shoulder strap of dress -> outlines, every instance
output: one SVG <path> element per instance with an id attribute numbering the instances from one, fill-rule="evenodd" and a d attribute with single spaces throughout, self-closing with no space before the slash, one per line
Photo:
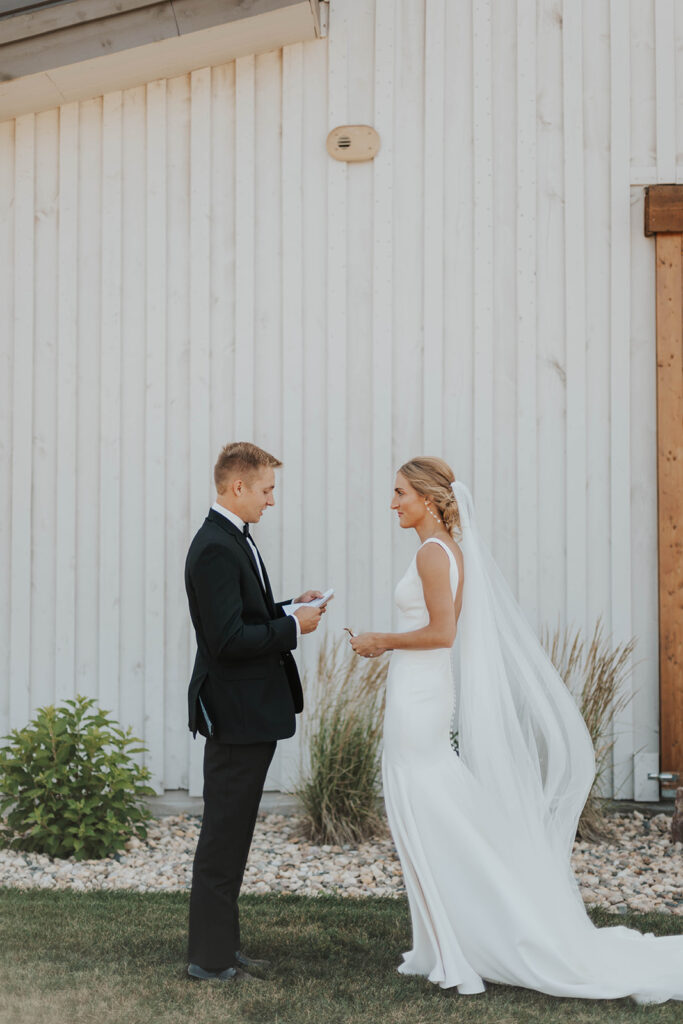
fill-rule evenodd
<path id="1" fill-rule="evenodd" d="M 424 542 L 422 546 L 427 543 L 432 542 L 439 544 L 447 553 L 451 558 L 451 559 L 455 560 L 455 556 L 446 543 L 438 538 L 434 537 L 430 537 Z"/>

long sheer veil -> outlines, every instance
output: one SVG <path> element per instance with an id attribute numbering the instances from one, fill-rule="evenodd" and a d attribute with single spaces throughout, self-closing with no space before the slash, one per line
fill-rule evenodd
<path id="1" fill-rule="evenodd" d="M 482 786 L 504 806 L 531 836 L 546 837 L 557 855 L 569 860 L 578 820 L 596 774 L 592 741 L 575 701 L 544 650 L 477 530 L 472 497 L 466 486 L 457 480 L 452 489 L 458 504 L 462 531 L 461 547 L 464 559 L 463 605 L 459 621 L 459 673 L 457 719 L 460 757 Z"/>

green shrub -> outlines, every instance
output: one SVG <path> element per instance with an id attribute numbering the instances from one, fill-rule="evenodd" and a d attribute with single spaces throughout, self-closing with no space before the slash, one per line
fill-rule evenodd
<path id="1" fill-rule="evenodd" d="M 305 811 L 304 826 L 307 836 L 317 842 L 336 844 L 361 841 L 386 831 L 380 796 L 380 748 L 384 702 L 384 687 L 388 665 L 388 659 L 361 660 L 350 655 L 346 640 L 335 645 L 325 642 L 320 651 L 315 682 L 307 689 L 313 708 L 304 731 L 308 750 L 308 767 L 296 791 Z"/>
<path id="2" fill-rule="evenodd" d="M 593 742 L 596 760 L 596 778 L 579 821 L 578 834 L 581 839 L 591 840 L 601 838 L 605 833 L 606 820 L 604 810 L 605 802 L 600 796 L 601 781 L 609 765 L 614 741 L 611 734 L 614 719 L 626 706 L 633 695 L 622 692 L 622 687 L 632 670 L 632 657 L 635 647 L 635 637 L 626 643 L 615 646 L 604 636 L 602 622 L 598 618 L 588 648 L 578 630 L 573 633 L 567 629 L 557 628 L 551 638 L 547 629 L 543 630 L 542 641 L 557 671 L 576 698 Z"/>
<path id="3" fill-rule="evenodd" d="M 39 709 L 30 724 L 3 737 L 10 742 L 0 750 L 0 814 L 6 817 L 0 825 L 0 843 L 14 848 L 48 854 L 54 857 L 84 859 L 102 858 L 119 851 L 133 834 L 143 839 L 146 835 L 145 820 L 150 816 L 142 800 L 155 792 L 147 785 L 149 770 L 136 764 L 132 755 L 145 751 L 139 740 L 120 728 L 92 699 L 79 696 L 59 707 L 49 706 Z"/>

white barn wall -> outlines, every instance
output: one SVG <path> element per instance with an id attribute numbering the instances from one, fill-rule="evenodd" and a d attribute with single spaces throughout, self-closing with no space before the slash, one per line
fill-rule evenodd
<path id="1" fill-rule="evenodd" d="M 8 314 L 0 351 L 0 574 L 1 730 L 21 724 L 37 705 L 79 692 L 93 694 L 145 739 L 156 786 L 200 788 L 202 750 L 186 734 L 185 692 L 193 651 L 182 581 L 186 548 L 211 499 L 211 465 L 223 441 L 247 435 L 284 458 L 277 503 L 258 531 L 276 591 L 284 596 L 305 585 L 335 585 L 338 595 L 327 616 L 329 629 L 391 626 L 391 592 L 414 548 L 388 514 L 394 468 L 419 451 L 441 451 L 473 489 L 485 534 L 535 626 L 566 622 L 589 629 L 600 614 L 617 639 L 638 635 L 633 702 L 617 724 L 614 786 L 618 796 L 631 796 L 633 752 L 657 749 L 657 638 L 653 244 L 642 233 L 642 184 L 683 179 L 682 1 L 536 0 L 335 0 L 328 38 L 0 124 L 0 302 Z M 328 159 L 323 145 L 330 127 L 348 122 L 375 124 L 383 146 L 372 164 L 346 165 Z M 281 744 L 269 784 L 288 785 L 298 770 L 299 740 Z M 302 641 L 300 662 L 312 668 L 317 642 Z"/>

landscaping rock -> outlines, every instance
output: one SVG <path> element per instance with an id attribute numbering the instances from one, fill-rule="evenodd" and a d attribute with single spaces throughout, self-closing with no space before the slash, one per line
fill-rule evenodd
<path id="1" fill-rule="evenodd" d="M 676 789 L 675 807 L 671 827 L 671 839 L 672 843 L 683 842 L 683 786 Z"/>
<path id="2" fill-rule="evenodd" d="M 305 895 L 334 894 L 356 897 L 404 895 L 402 872 L 390 836 L 385 836 L 357 846 L 314 845 L 303 838 L 301 818 L 273 814 L 258 819 L 242 892 L 251 893 L 296 893 Z M 644 820 L 639 813 L 615 813 L 609 818 L 606 837 L 600 842 L 578 841 L 573 848 L 572 864 L 585 904 L 623 913 L 628 910 L 683 915 L 683 843 L 671 841 L 671 819 L 663 813 Z M 180 815 L 152 821 L 146 842 L 133 838 L 119 856 L 97 861 L 54 860 L 44 856 L 0 849 L 0 885 L 22 888 L 72 889 L 78 891 L 124 889 L 141 892 L 189 890 L 191 882 L 192 862 L 201 822 L 197 816 Z"/>

